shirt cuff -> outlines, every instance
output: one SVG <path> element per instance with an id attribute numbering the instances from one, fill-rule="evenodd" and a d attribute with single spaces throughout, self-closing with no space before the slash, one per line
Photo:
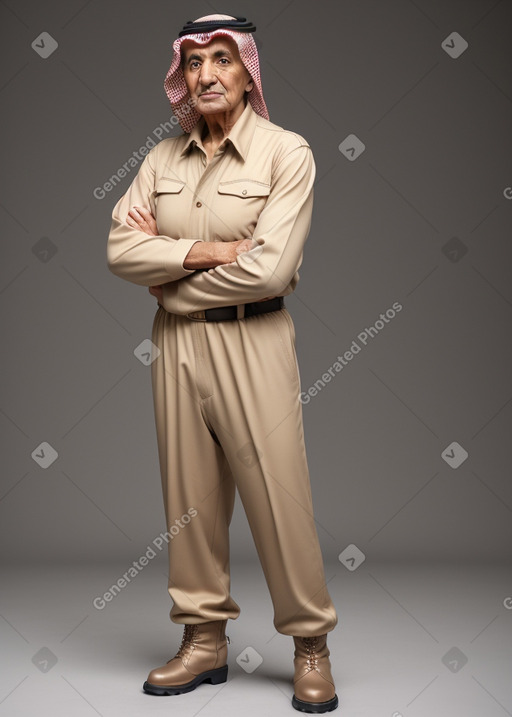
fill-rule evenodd
<path id="1" fill-rule="evenodd" d="M 169 256 L 164 263 L 164 269 L 169 275 L 171 281 L 177 280 L 196 271 L 195 269 L 190 269 L 184 268 L 183 263 L 187 255 L 191 248 L 197 241 L 202 241 L 199 239 L 192 239 L 180 238 L 169 247 Z"/>

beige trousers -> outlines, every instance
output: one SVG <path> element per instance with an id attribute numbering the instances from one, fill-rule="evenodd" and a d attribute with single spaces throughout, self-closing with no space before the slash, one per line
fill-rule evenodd
<path id="1" fill-rule="evenodd" d="M 337 615 L 326 586 L 322 556 L 314 519 L 309 475 L 304 442 L 299 377 L 295 351 L 295 336 L 292 318 L 286 309 L 237 320 L 205 323 L 167 312 L 160 305 L 153 321 L 152 340 L 162 353 L 151 365 L 156 429 L 167 527 L 172 536 L 169 540 L 169 593 L 173 601 L 170 617 L 174 623 L 197 623 L 238 617 L 241 609 L 230 595 L 229 530 L 237 488 L 244 508 L 273 603 L 275 629 L 282 634 L 301 636 L 319 635 L 332 630 L 337 623 Z"/>

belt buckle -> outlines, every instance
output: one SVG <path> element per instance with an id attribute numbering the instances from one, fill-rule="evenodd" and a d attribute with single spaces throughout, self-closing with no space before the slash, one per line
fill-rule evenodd
<path id="1" fill-rule="evenodd" d="M 190 320 L 206 322 L 207 321 L 204 310 L 199 310 L 199 311 L 187 313 L 186 315 Z M 203 316 L 193 316 L 193 314 L 199 314 Z"/>

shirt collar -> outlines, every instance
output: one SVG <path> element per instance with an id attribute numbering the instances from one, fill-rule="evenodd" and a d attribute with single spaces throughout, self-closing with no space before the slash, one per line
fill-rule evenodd
<path id="1" fill-rule="evenodd" d="M 249 101 L 247 101 L 246 107 L 231 129 L 227 138 L 225 138 L 221 144 L 226 143 L 231 143 L 244 161 L 246 160 L 256 125 L 257 119 L 257 115 Z M 201 134 L 205 124 L 204 116 L 202 115 L 189 134 L 183 149 L 180 154 L 183 156 L 195 145 L 201 149 L 206 154 L 201 138 Z"/>

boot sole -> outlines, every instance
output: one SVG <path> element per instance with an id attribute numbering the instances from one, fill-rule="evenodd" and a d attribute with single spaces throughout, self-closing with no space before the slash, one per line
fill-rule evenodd
<path id="1" fill-rule="evenodd" d="M 155 685 L 145 681 L 143 685 L 144 691 L 151 694 L 160 696 L 171 695 L 175 695 L 192 691 L 200 684 L 204 682 L 214 685 L 223 683 L 227 681 L 228 666 L 226 665 L 223 667 L 201 673 L 191 681 L 182 685 L 170 686 Z"/>
<path id="2" fill-rule="evenodd" d="M 332 711 L 338 707 L 338 697 L 336 694 L 333 698 L 324 702 L 311 702 L 299 700 L 294 694 L 292 700 L 292 705 L 296 710 L 304 712 L 317 714 Z"/>

